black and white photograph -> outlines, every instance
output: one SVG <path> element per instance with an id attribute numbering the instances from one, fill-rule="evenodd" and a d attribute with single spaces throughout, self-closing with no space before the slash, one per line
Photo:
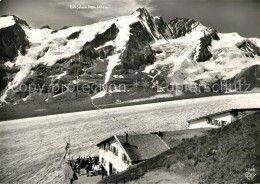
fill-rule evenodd
<path id="1" fill-rule="evenodd" d="M 136 184 L 260 184 L 260 0 L 0 0 L 0 184 L 109 184 L 119 183 Z"/>

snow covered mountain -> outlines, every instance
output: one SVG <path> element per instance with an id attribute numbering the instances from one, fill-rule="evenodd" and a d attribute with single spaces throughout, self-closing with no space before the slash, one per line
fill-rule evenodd
<path id="1" fill-rule="evenodd" d="M 89 90 L 91 98 L 98 98 L 112 92 L 105 88 L 105 84 L 117 84 L 122 83 L 127 84 L 128 90 L 135 90 L 134 81 L 145 81 L 151 90 L 159 85 L 163 90 L 170 84 L 207 84 L 211 85 L 220 80 L 228 81 L 233 83 L 242 78 L 252 83 L 251 88 L 260 87 L 260 74 L 259 70 L 260 60 L 260 39 L 252 38 L 244 38 L 235 33 L 222 34 L 211 28 L 206 27 L 194 20 L 183 18 L 176 18 L 167 23 L 160 17 L 152 17 L 145 8 L 140 8 L 130 15 L 96 23 L 91 25 L 72 27 L 65 27 L 59 30 L 52 30 L 49 26 L 45 26 L 40 29 L 30 27 L 26 22 L 15 16 L 0 16 L 0 89 L 2 102 L 15 102 L 22 99 L 27 100 L 31 95 L 29 89 L 21 90 L 23 85 L 36 84 L 37 91 L 47 94 L 53 86 L 59 86 L 59 89 L 68 89 L 68 85 L 75 84 L 81 87 L 85 84 L 92 86 L 99 86 L 97 91 Z M 59 90 L 52 95 L 56 96 L 67 92 Z M 42 100 L 48 101 L 49 96 Z"/>

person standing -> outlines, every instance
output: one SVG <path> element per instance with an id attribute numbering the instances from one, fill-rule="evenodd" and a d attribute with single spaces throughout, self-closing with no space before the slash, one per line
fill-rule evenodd
<path id="1" fill-rule="evenodd" d="M 89 174 L 90 170 L 91 170 L 91 165 L 89 164 L 87 164 L 85 168 L 87 176 L 88 178 Z"/>
<path id="2" fill-rule="evenodd" d="M 104 171 L 104 167 L 101 163 L 100 169 L 101 169 L 102 180 L 103 179 L 105 170 Z"/>
<path id="3" fill-rule="evenodd" d="M 80 175 L 81 163 L 79 163 L 77 170 L 78 168 L 78 174 Z"/>

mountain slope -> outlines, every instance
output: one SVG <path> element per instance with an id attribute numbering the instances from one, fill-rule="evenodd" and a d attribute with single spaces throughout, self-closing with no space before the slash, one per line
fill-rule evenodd
<path id="1" fill-rule="evenodd" d="M 164 183 L 165 176 L 170 176 L 166 183 L 174 183 L 176 177 L 180 178 L 179 182 L 196 183 L 256 183 L 260 181 L 259 169 L 260 165 L 259 159 L 260 157 L 259 148 L 260 124 L 260 113 L 257 112 L 222 128 L 217 129 L 213 129 L 201 136 L 196 136 L 192 138 L 184 138 L 181 143 L 172 149 L 161 154 L 136 166 L 135 166 L 124 172 L 104 178 L 100 183 L 126 183 L 130 181 L 134 183 L 146 183 L 153 178 L 152 182 L 160 183 L 160 182 Z M 255 168 L 257 175 L 252 180 L 248 180 L 245 176 L 246 168 Z M 153 176 L 154 173 L 158 175 L 155 179 Z"/>
<path id="2" fill-rule="evenodd" d="M 23 55 L 25 55 L 26 51 L 26 49 L 29 45 L 29 41 L 27 40 L 25 31 L 23 30 L 22 26 L 28 26 L 28 24 L 24 21 L 15 16 L 2 16 L 1 18 L 0 35 L 1 39 L 0 44 L 1 51 L 0 49 L 0 61 L 6 61 L 8 60 L 13 61 L 16 56 L 17 58 L 19 52 Z"/>
<path id="3" fill-rule="evenodd" d="M 169 85 L 189 83 L 210 85 L 220 79 L 226 80 L 237 75 L 244 69 L 253 65 L 259 65 L 260 41 L 256 39 L 248 39 L 241 37 L 236 33 L 222 34 L 211 28 L 206 27 L 192 19 L 176 18 L 168 23 L 164 22 L 163 17 L 152 17 L 145 8 L 140 8 L 131 15 L 117 18 L 108 21 L 100 22 L 90 25 L 74 27 L 65 27 L 59 30 L 52 30 L 49 26 L 45 26 L 40 29 L 32 28 L 24 21 L 14 16 L 8 16 L 0 17 L 0 36 L 1 40 L 0 47 L 0 59 L 1 81 L 0 86 L 2 102 L 17 102 L 22 99 L 25 101 L 31 91 L 27 90 L 20 90 L 22 84 L 26 85 L 35 84 L 34 91 L 48 93 L 53 97 L 59 94 L 68 92 L 68 86 L 85 84 L 96 87 L 85 92 L 93 99 L 103 97 L 115 89 L 106 89 L 105 84 L 118 84 L 123 83 L 127 85 L 128 91 L 134 91 L 133 82 L 138 81 L 146 82 L 148 89 L 152 89 L 159 85 L 164 90 Z M 56 86 L 61 90 L 52 89 Z M 77 91 L 73 88 L 72 93 Z"/>

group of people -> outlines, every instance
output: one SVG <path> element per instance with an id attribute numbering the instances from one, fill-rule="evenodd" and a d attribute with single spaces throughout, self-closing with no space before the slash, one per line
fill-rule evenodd
<path id="1" fill-rule="evenodd" d="M 80 170 L 85 168 L 87 177 L 91 176 L 90 175 L 90 173 L 95 175 L 102 175 L 102 179 L 103 178 L 105 174 L 105 170 L 102 164 L 99 164 L 99 158 L 97 157 L 79 157 L 74 161 L 72 158 L 71 164 L 70 164 L 73 171 L 78 173 L 78 175 L 81 175 Z M 92 173 L 91 172 L 92 170 Z"/>

